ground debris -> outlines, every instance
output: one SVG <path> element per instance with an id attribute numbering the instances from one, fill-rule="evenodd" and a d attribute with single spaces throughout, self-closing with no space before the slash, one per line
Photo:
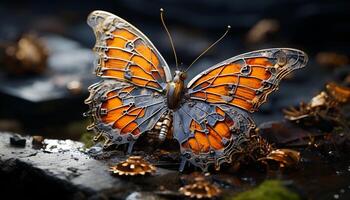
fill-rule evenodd
<path id="1" fill-rule="evenodd" d="M 21 147 L 25 147 L 26 145 L 26 139 L 22 137 L 19 135 L 14 135 L 10 137 L 10 143 L 12 146 Z"/>

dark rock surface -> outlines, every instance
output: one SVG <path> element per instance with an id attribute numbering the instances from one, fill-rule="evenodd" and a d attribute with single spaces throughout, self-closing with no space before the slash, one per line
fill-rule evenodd
<path id="1" fill-rule="evenodd" d="M 51 134 L 47 128 L 56 129 L 52 127 L 62 127 L 62 123 L 72 123 L 73 120 L 77 119 L 81 120 L 82 114 L 86 109 L 83 105 L 83 101 L 87 95 L 87 87 L 96 81 L 95 77 L 91 72 L 92 70 L 93 54 L 90 48 L 83 48 L 78 42 L 55 34 L 47 34 L 39 37 L 45 44 L 50 54 L 48 58 L 47 67 L 46 71 L 39 75 L 15 76 L 9 76 L 1 70 L 2 64 L 0 64 L 0 96 L 2 103 L 0 106 L 0 118 L 14 119 L 20 122 L 24 129 L 29 130 L 31 135 L 41 131 L 46 136 Z M 72 83 L 77 85 L 76 91 L 69 89 Z M 63 138 L 73 138 L 61 133 L 58 137 Z M 54 115 L 54 118 L 48 117 Z"/>
<path id="2" fill-rule="evenodd" d="M 120 178 L 111 176 L 107 170 L 111 163 L 93 159 L 83 152 L 81 143 L 68 140 L 45 140 L 46 149 L 34 149 L 31 144 L 27 143 L 25 148 L 10 146 L 9 139 L 13 135 L 6 133 L 0 133 L 0 185 L 3 195 L 9 194 L 13 198 L 26 197 L 40 199 L 56 198 L 67 199 L 102 199 L 107 196 L 117 198 L 115 199 L 125 198 L 134 191 L 142 190 L 142 186 Z M 158 169 L 153 180 L 166 176 L 170 171 L 163 169 Z M 148 177 L 141 177 L 135 181 L 147 181 Z M 29 136 L 26 140 L 30 141 Z M 111 162 L 116 160 L 112 158 Z M 130 199 L 137 199 L 136 197 Z"/>
<path id="3" fill-rule="evenodd" d="M 14 135 L 10 137 L 10 143 L 12 146 L 21 147 L 25 147 L 26 143 L 26 139 L 21 137 L 22 136 L 16 135 Z"/>
<path id="4" fill-rule="evenodd" d="M 138 177 L 123 177 L 111 176 L 108 171 L 108 167 L 114 163 L 125 159 L 125 155 L 120 152 L 109 152 L 106 158 L 102 157 L 95 159 L 86 154 L 82 143 L 69 140 L 59 140 L 45 139 L 43 148 L 38 148 L 27 142 L 25 147 L 17 147 L 10 145 L 10 138 L 14 134 L 6 133 L 0 133 L 0 181 L 1 195 L 6 196 L 10 195 L 11 199 L 114 199 L 140 200 L 145 199 L 155 200 L 160 199 L 185 199 L 178 193 L 178 189 L 186 183 L 186 179 L 173 167 L 169 169 L 159 168 L 161 164 L 155 163 L 158 168 L 154 175 Z M 232 196 L 253 187 L 267 179 L 277 179 L 288 182 L 292 189 L 307 199 L 348 199 L 350 195 L 350 164 L 348 156 L 337 155 L 336 150 L 332 150 L 325 155 L 310 147 L 301 149 L 302 160 L 300 166 L 283 172 L 279 171 L 273 171 L 265 172 L 255 164 L 251 166 L 243 167 L 237 172 L 227 169 L 220 172 L 214 172 L 208 177 L 210 181 L 220 187 L 223 192 L 222 196 Z M 299 137 L 308 133 L 289 124 L 274 122 L 259 127 L 262 134 L 269 134 L 271 139 L 281 140 L 274 136 L 277 132 L 296 131 L 300 132 Z M 289 136 L 289 132 L 285 138 L 294 142 L 294 138 Z M 33 140 L 29 137 L 24 137 L 28 142 Z M 98 147 L 93 148 L 98 152 Z M 184 174 L 188 174 L 189 170 Z"/>

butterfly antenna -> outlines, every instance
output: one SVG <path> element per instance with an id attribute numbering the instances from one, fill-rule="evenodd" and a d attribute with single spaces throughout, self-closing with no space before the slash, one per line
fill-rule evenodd
<path id="1" fill-rule="evenodd" d="M 226 30 L 224 34 L 217 40 L 206 49 L 193 61 L 185 71 L 186 73 L 192 65 L 201 57 L 213 47 L 225 37 L 229 31 L 231 27 L 232 26 L 228 25 Z"/>
<path id="2" fill-rule="evenodd" d="M 165 23 L 163 13 L 164 13 L 164 9 L 162 7 L 160 10 L 160 16 L 162 24 L 168 36 L 173 52 L 175 60 L 177 70 L 178 68 L 178 61 L 176 52 L 172 37 L 171 36 L 171 35 Z"/>

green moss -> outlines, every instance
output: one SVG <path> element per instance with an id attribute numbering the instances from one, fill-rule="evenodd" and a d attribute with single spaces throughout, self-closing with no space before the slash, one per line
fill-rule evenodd
<path id="1" fill-rule="evenodd" d="M 78 135 L 86 132 L 86 128 L 89 123 L 89 121 L 87 120 L 80 120 L 76 121 L 73 121 L 68 124 L 64 127 L 64 131 L 70 135 L 75 136 L 73 135 Z"/>
<path id="2" fill-rule="evenodd" d="M 343 126 L 337 126 L 333 128 L 333 133 L 338 134 L 343 134 L 347 132 Z"/>
<path id="3" fill-rule="evenodd" d="M 291 191 L 290 191 L 282 185 L 281 181 L 275 180 L 267 180 L 269 181 L 264 181 L 262 184 L 255 188 L 251 190 L 246 191 L 239 194 L 237 196 L 228 198 L 227 200 L 300 200 L 299 196 L 295 193 Z"/>
<path id="4" fill-rule="evenodd" d="M 94 135 L 94 134 L 86 132 L 82 134 L 80 140 L 83 144 L 84 142 L 84 147 L 87 148 L 89 148 L 94 145 L 93 139 Z"/>

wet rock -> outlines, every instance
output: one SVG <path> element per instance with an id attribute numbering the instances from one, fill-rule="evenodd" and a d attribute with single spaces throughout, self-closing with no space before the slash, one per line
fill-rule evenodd
<path id="1" fill-rule="evenodd" d="M 323 135 L 325 134 L 315 131 L 309 131 L 299 127 L 296 125 L 287 121 L 271 121 L 269 122 L 263 123 L 258 126 L 258 133 L 270 143 L 274 144 L 278 147 L 293 146 L 300 146 L 307 145 L 308 142 L 302 139 L 307 138 L 311 136 L 318 136 Z"/>
<path id="2" fill-rule="evenodd" d="M 14 135 L 10 137 L 10 143 L 12 146 L 21 147 L 25 147 L 26 143 L 26 139 L 18 135 Z"/>
<path id="3" fill-rule="evenodd" d="M 88 154 L 94 157 L 98 156 L 99 155 L 103 154 L 103 147 L 101 146 L 94 146 L 90 148 L 89 149 L 87 152 Z"/>
<path id="4" fill-rule="evenodd" d="M 84 199 L 93 198 L 98 199 L 105 198 L 125 199 L 132 191 L 139 190 L 145 185 L 149 184 L 155 180 L 152 178 L 162 177 L 173 178 L 167 175 L 170 171 L 163 169 L 159 169 L 155 175 L 146 180 L 142 180 L 142 185 L 116 177 L 111 176 L 108 171 L 108 167 L 113 164 L 115 159 L 101 160 L 94 159 L 84 152 L 82 143 L 69 140 L 60 140 L 44 139 L 44 149 L 36 149 L 31 143 L 26 145 L 25 147 L 21 144 L 23 148 L 18 148 L 9 144 L 9 138 L 25 140 L 31 140 L 34 138 L 26 137 L 21 138 L 11 134 L 0 132 L 0 186 L 3 195 L 11 195 L 13 199 L 26 198 L 45 199 L 52 197 L 63 199 Z M 33 191 L 39 191 L 34 193 Z"/>
<path id="5" fill-rule="evenodd" d="M 128 155 L 123 154 L 116 150 L 102 153 L 98 158 L 92 157 L 84 147 L 82 143 L 69 140 L 59 140 L 45 139 L 43 147 L 39 149 L 34 147 L 30 142 L 22 149 L 9 144 L 9 138 L 14 135 L 0 132 L 0 181 L 1 195 L 5 196 L 10 195 L 15 199 L 46 199 L 50 198 L 61 199 L 161 199 L 184 199 L 178 189 L 189 183 L 181 180 L 178 168 L 166 167 L 161 161 L 146 159 L 157 167 L 157 171 L 152 175 L 139 177 L 135 176 L 126 177 L 112 176 L 108 170 L 112 166 L 126 159 Z M 317 152 L 309 148 L 301 151 L 301 169 L 291 170 L 287 173 L 259 172 L 256 167 L 241 168 L 238 174 L 229 171 L 211 172 L 207 177 L 209 181 L 217 186 L 222 192 L 221 197 L 234 197 L 238 193 L 249 189 L 264 181 L 265 179 L 278 178 L 284 181 L 294 181 L 310 199 L 330 199 L 336 193 L 340 195 L 340 199 L 349 199 L 350 190 L 348 190 L 350 174 L 349 168 L 350 164 L 347 156 L 331 161 Z M 22 137 L 29 141 L 34 138 L 28 137 Z M 186 173 L 192 172 L 189 168 Z"/>
<path id="6" fill-rule="evenodd" d="M 151 193 L 141 192 L 134 192 L 132 193 L 128 196 L 127 196 L 126 200 L 162 200 L 165 199 L 158 196 Z"/>

